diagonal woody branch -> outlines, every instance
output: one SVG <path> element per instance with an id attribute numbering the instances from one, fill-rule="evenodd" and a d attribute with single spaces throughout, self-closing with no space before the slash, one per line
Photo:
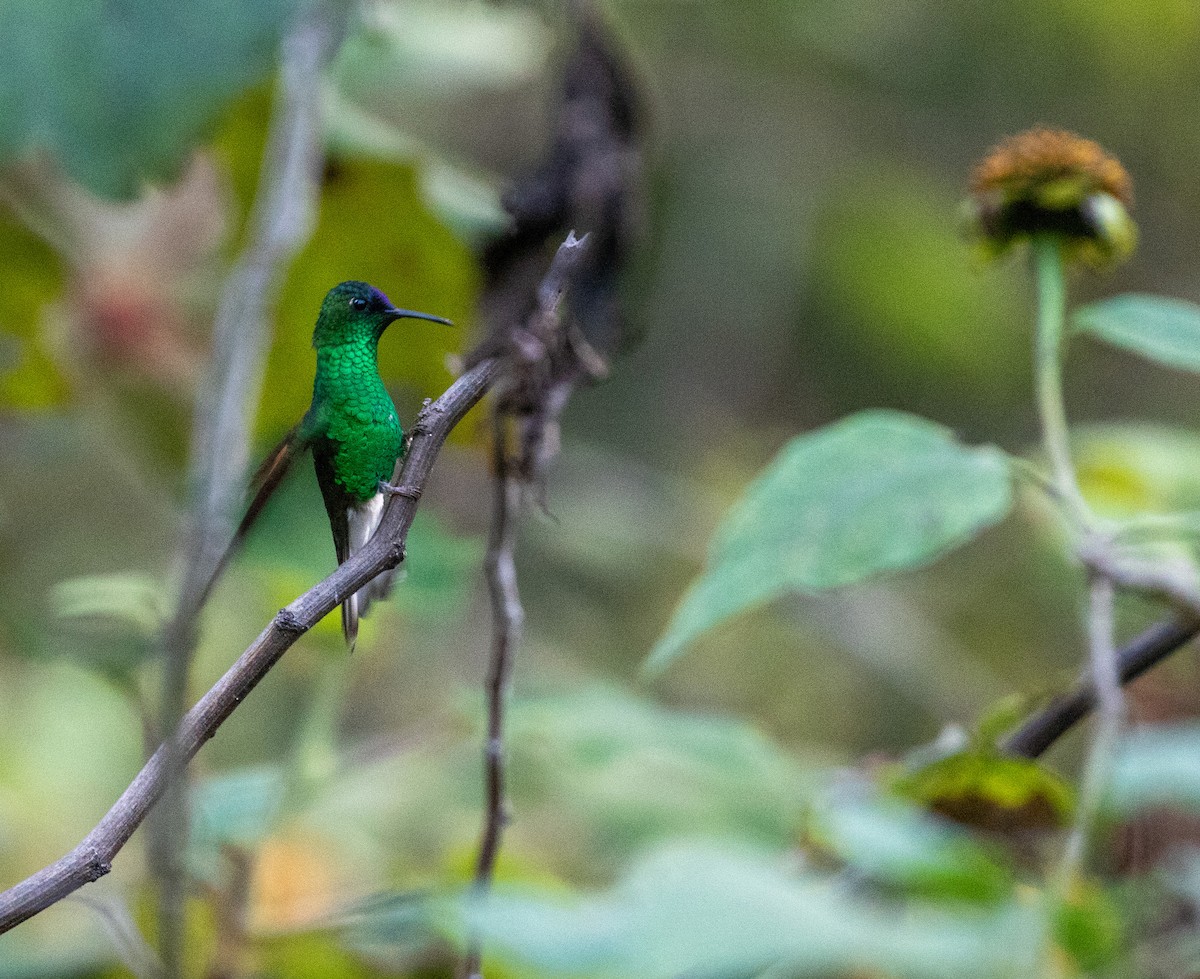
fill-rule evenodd
<path id="1" fill-rule="evenodd" d="M 189 761 L 300 636 L 376 575 L 399 564 L 422 491 L 448 434 L 494 383 L 499 369 L 495 359 L 485 359 L 458 378 L 440 398 L 422 408 L 414 426 L 411 443 L 396 481 L 403 492 L 393 495 L 387 504 L 379 531 L 358 554 L 282 610 L 275 617 L 218 682 L 184 715 L 176 734 L 181 757 Z M 87 884 L 107 874 L 114 859 L 159 799 L 167 780 L 166 747 L 161 745 L 106 815 L 74 850 L 0 895 L 0 934 L 9 930 Z"/>
<path id="2" fill-rule="evenodd" d="M 1071 690 L 1055 698 L 1043 708 L 1024 720 L 1001 744 L 1002 750 L 1009 754 L 1031 758 L 1040 757 L 1061 737 L 1091 713 L 1097 703 L 1097 691 L 1092 679 L 1085 675 Z M 1117 653 L 1118 678 L 1122 685 L 1128 684 L 1194 639 L 1200 631 L 1200 620 L 1188 616 L 1162 621 L 1150 627 L 1131 641 Z"/>

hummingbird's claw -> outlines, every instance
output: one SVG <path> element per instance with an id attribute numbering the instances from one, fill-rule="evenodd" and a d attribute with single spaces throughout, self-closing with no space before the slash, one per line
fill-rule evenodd
<path id="1" fill-rule="evenodd" d="M 378 483 L 378 488 L 380 492 L 384 492 L 390 495 L 398 495 L 414 501 L 420 500 L 421 494 L 421 488 L 393 484 L 381 479 Z"/>

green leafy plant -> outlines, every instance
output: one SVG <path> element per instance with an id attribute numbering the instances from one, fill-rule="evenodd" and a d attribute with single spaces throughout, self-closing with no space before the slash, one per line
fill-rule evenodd
<path id="1" fill-rule="evenodd" d="M 914 413 L 870 408 L 785 442 L 722 518 L 703 565 L 643 665 L 679 684 L 662 693 L 634 688 L 638 657 L 662 622 L 656 589 L 647 617 L 547 599 L 593 575 L 612 591 L 655 584 L 645 560 L 699 563 L 666 510 L 710 511 L 693 481 L 612 461 L 595 446 L 587 488 L 559 510 L 547 472 L 570 391 L 619 367 L 597 339 L 614 326 L 631 231 L 642 92 L 624 76 L 619 27 L 588 2 L 567 4 L 576 51 L 565 59 L 561 124 L 509 120 L 498 93 L 527 104 L 557 70 L 559 24 L 530 5 L 398 0 L 374 5 L 133 1 L 78 8 L 0 0 L 0 200 L 0 434 L 10 475 L 0 507 L 0 540 L 16 570 L 0 576 L 6 608 L 0 700 L 0 860 L 19 884 L 0 895 L 0 977 L 228 976 L 412 976 L 990 979 L 1199 974 L 1200 858 L 1188 843 L 1148 867 L 1116 867 L 1120 846 L 1141 825 L 1200 814 L 1200 732 L 1190 723 L 1129 732 L 1121 685 L 1200 630 L 1200 439 L 1162 424 L 1070 425 L 1062 383 L 1069 345 L 1094 340 L 1169 368 L 1200 371 L 1200 306 L 1136 292 L 1071 308 L 1076 278 L 1133 254 L 1132 185 L 1121 164 L 1090 140 L 1041 128 L 1002 143 L 975 171 L 965 212 L 972 248 L 954 240 L 946 202 L 901 174 L 842 181 L 818 229 L 826 251 L 812 291 L 853 309 L 865 355 L 894 367 L 896 391 L 950 373 L 1003 406 L 1006 380 L 1021 370 L 1009 292 L 998 276 L 969 272 L 971 257 L 1026 256 L 1035 303 L 1031 409 L 1042 436 L 1036 449 L 979 444 Z M 494 331 L 462 364 L 449 333 L 381 348 L 381 368 L 413 442 L 393 501 L 386 559 L 408 570 L 395 602 L 375 613 L 351 659 L 319 605 L 337 606 L 326 517 L 311 479 L 282 490 L 210 608 L 179 600 L 172 543 L 192 525 L 181 468 L 221 380 L 222 343 L 276 322 L 259 365 L 268 396 L 242 433 L 278 437 L 309 404 L 312 312 L 332 281 L 377 280 L 405 303 Z M 848 670 L 837 703 L 786 697 L 793 664 L 755 643 L 723 650 L 719 628 L 794 594 L 821 601 L 840 589 L 888 605 L 879 578 L 923 571 L 1000 526 L 1057 552 L 1061 595 L 1080 584 L 1059 573 L 1070 562 L 1082 571 L 1088 662 L 1082 682 L 1052 698 L 1008 697 L 927 744 L 844 763 L 792 745 L 788 714 L 871 715 Z M 876 19 L 870 4 L 854 14 L 802 10 L 736 14 L 796 33 L 844 68 L 848 42 Z M 180 730 L 186 755 L 223 728 L 174 797 L 172 711 L 153 709 L 152 685 L 172 669 L 209 689 Z M 494 598 L 491 672 L 484 699 L 460 693 L 477 627 L 472 589 L 482 564 Z M 470 453 L 483 425 L 461 424 L 452 476 L 425 484 L 441 443 L 490 386 L 496 399 L 491 460 Z M 562 548 L 535 533 L 516 561 L 517 516 L 530 500 L 584 531 Z M 1042 763 L 1042 750 L 1091 711 L 1096 715 L 1078 777 Z M 529 605 L 537 667 L 507 690 L 523 621 L 517 568 L 544 588 Z M 690 687 L 683 654 L 702 637 L 723 655 L 725 691 Z M 767 734 L 740 713 L 742 673 L 755 674 L 781 706 Z M 544 163 L 507 193 L 479 160 L 520 159 L 535 141 L 551 145 Z M 1118 626 L 1161 609 L 1172 617 L 1118 651 Z M 495 510 L 487 545 L 474 520 L 489 461 Z M 249 309 L 224 338 L 208 330 L 227 294 Z M 239 448 L 231 437 L 189 475 L 202 486 Z M 101 887 L 117 850 L 145 835 L 150 844 Z M 887 628 L 881 645 L 936 639 L 935 630 Z M 570 654 L 608 642 L 622 658 L 596 664 Z M 688 242 L 676 264 L 712 267 Z M 226 407 L 254 401 L 252 383 L 229 394 Z M 414 511 L 427 487 L 445 512 Z M 1086 16 L 1136 17 L 1115 3 Z M 942 690 L 962 680 L 946 656 Z M 691 287 L 679 307 L 713 298 Z M 718 214 L 724 231 L 746 216 Z"/>
<path id="2" fill-rule="evenodd" d="M 1123 712 L 1114 635 L 1113 592 L 1126 589 L 1190 616 L 1200 615 L 1200 588 L 1191 546 L 1196 513 L 1162 511 L 1161 503 L 1184 497 L 1152 470 L 1135 478 L 1134 491 L 1107 498 L 1096 437 L 1085 448 L 1088 481 L 1080 484 L 1062 393 L 1063 360 L 1069 339 L 1085 335 L 1171 367 L 1193 371 L 1200 367 L 1200 308 L 1182 301 L 1132 293 L 1088 305 L 1067 317 L 1067 270 L 1072 263 L 1102 264 L 1129 255 L 1137 232 L 1128 217 L 1129 181 L 1119 164 L 1091 142 L 1060 131 L 1034 130 L 1003 144 L 977 169 L 969 209 L 983 251 L 995 255 L 1027 242 L 1036 291 L 1035 384 L 1044 455 L 1030 460 L 990 447 L 964 447 L 948 431 L 921 419 L 890 412 L 866 412 L 790 441 L 736 503 L 714 538 L 706 568 L 684 597 L 646 664 L 654 673 L 668 666 L 696 636 L 739 613 L 790 593 L 813 593 L 925 565 L 1010 515 L 1013 482 L 1028 483 L 1045 496 L 1061 527 L 1068 554 L 1088 568 L 1090 669 L 1101 712 L 1076 808 L 1064 783 L 1037 763 L 1002 755 L 994 741 L 912 762 L 889 789 L 959 823 L 1004 833 L 1074 822 L 1061 863 L 1044 878 L 1043 905 L 1057 939 L 1083 969 L 1103 968 L 1120 950 L 1118 913 L 1110 906 L 1078 904 L 1073 897 L 1104 799 L 1126 816 L 1150 804 L 1194 804 L 1194 754 L 1184 733 L 1132 738 L 1118 751 Z M 846 861 L 866 855 L 872 873 L 890 875 L 913 899 L 932 878 L 944 894 L 969 879 L 981 896 L 995 877 L 977 867 L 960 879 L 949 862 L 933 870 L 916 829 L 888 838 L 877 814 L 853 808 L 829 815 L 825 841 Z M 910 971 L 894 957 L 877 965 L 887 973 Z M 806 975 L 838 966 L 794 966 Z M 923 975 L 938 974 L 933 963 L 914 970 Z M 1154 449 L 1138 436 L 1136 454 Z M 1088 497 L 1094 491 L 1102 516 Z"/>

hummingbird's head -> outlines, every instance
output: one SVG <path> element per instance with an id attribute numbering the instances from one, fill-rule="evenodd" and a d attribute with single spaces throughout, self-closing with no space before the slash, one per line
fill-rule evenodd
<path id="1" fill-rule="evenodd" d="M 451 325 L 450 321 L 440 317 L 395 307 L 381 291 L 366 283 L 357 281 L 346 281 L 332 288 L 326 295 L 319 314 L 313 336 L 313 347 L 331 347 L 362 340 L 377 340 L 389 324 L 400 318 L 418 318 Z"/>

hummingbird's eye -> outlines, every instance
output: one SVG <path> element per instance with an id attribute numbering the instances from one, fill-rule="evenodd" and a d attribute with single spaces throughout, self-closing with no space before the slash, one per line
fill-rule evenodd
<path id="1" fill-rule="evenodd" d="M 367 301 L 363 298 L 357 297 L 350 300 L 349 304 L 351 308 L 357 311 L 362 311 L 366 309 L 368 305 Z"/>

